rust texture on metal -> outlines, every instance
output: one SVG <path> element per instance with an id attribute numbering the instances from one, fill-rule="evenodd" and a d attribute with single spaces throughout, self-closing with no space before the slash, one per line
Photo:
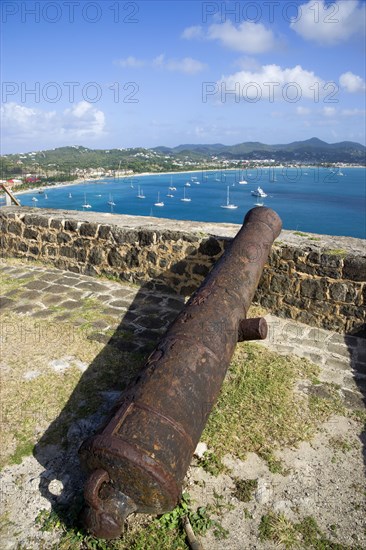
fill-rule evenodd
<path id="1" fill-rule="evenodd" d="M 268 329 L 264 319 L 245 319 L 274 240 L 281 231 L 281 219 L 272 209 L 258 206 L 247 213 L 242 227 L 229 247 L 179 314 L 146 362 L 143 369 L 122 395 L 118 409 L 98 433 L 84 442 L 79 451 L 81 462 L 90 474 L 85 490 L 86 509 L 84 513 L 84 524 L 97 537 L 114 538 L 122 533 L 124 518 L 133 511 L 156 514 L 170 511 L 179 502 L 182 484 L 194 451 L 219 392 L 236 345 L 238 341 L 265 338 Z"/>

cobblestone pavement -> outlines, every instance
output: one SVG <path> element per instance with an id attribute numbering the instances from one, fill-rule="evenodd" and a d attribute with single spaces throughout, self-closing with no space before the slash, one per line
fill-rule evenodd
<path id="1" fill-rule="evenodd" d="M 123 331 L 131 331 L 135 337 L 133 341 L 126 339 L 124 349 L 119 345 L 120 351 L 133 351 L 144 350 L 147 342 L 156 340 L 159 335 L 164 332 L 171 321 L 181 309 L 185 299 L 178 296 L 153 292 L 147 288 L 124 284 L 106 279 L 99 279 L 43 266 L 23 263 L 15 260 L 0 263 L 1 288 L 0 297 L 0 306 L 2 313 L 8 312 L 38 320 L 51 320 L 54 324 L 59 321 L 72 323 L 76 327 L 86 326 L 91 333 L 90 337 L 102 342 L 109 340 L 111 331 L 117 328 L 123 318 Z M 91 320 L 90 310 L 95 310 Z"/>
<path id="2" fill-rule="evenodd" d="M 294 355 L 307 358 L 321 368 L 319 377 L 321 381 L 333 383 L 339 385 L 347 406 L 362 406 L 362 393 L 366 391 L 366 342 L 364 338 L 341 334 L 319 328 L 313 327 L 297 322 L 267 314 L 266 318 L 269 328 L 268 337 L 262 344 L 271 350 L 284 355 Z"/>

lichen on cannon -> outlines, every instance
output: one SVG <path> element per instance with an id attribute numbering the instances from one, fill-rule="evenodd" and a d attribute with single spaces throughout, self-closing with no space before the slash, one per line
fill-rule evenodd
<path id="1" fill-rule="evenodd" d="M 122 533 L 124 520 L 132 512 L 155 514 L 164 513 L 173 509 L 180 500 L 182 484 L 196 446 L 217 398 L 228 367 L 238 341 L 266 338 L 267 328 L 265 319 L 245 319 L 272 245 L 281 230 L 281 219 L 272 209 L 257 206 L 247 213 L 242 227 L 224 254 L 215 265 L 198 290 L 194 293 L 149 357 L 142 370 L 123 393 L 117 407 L 99 432 L 85 441 L 79 451 L 81 462 L 89 473 L 84 491 L 86 506 L 83 515 L 84 524 L 96 537 L 117 538 Z"/>

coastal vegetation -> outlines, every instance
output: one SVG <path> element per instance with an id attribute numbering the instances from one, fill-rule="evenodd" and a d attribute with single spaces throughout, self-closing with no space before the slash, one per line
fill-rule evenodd
<path id="1" fill-rule="evenodd" d="M 58 181 L 70 181 L 83 177 L 116 177 L 129 174 L 148 172 L 172 172 L 186 170 L 202 170 L 226 168 L 254 168 L 258 166 L 305 165 L 331 166 L 339 163 L 365 166 L 365 147 L 359 143 L 347 142 L 328 144 L 316 138 L 284 145 L 268 145 L 256 142 L 248 142 L 230 146 L 219 144 L 204 145 L 198 144 L 181 145 L 171 148 L 161 146 L 152 149 L 136 148 L 92 149 L 81 146 L 68 146 L 42 151 L 3 155 L 0 159 L 0 179 L 21 178 L 24 186 L 28 177 L 35 177 L 40 184 L 49 184 Z"/>

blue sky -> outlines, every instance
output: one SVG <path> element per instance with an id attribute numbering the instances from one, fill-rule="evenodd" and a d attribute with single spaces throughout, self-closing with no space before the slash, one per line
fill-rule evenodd
<path id="1" fill-rule="evenodd" d="M 307 139 L 314 136 L 329 142 L 348 140 L 365 143 L 365 0 L 231 1 L 224 2 L 176 1 L 24 1 L 16 2 L 3 0 L 1 4 L 2 153 L 21 152 L 76 144 L 96 148 L 173 146 L 183 143 L 216 143 L 233 144 L 245 141 L 259 141 L 272 144 Z"/>

